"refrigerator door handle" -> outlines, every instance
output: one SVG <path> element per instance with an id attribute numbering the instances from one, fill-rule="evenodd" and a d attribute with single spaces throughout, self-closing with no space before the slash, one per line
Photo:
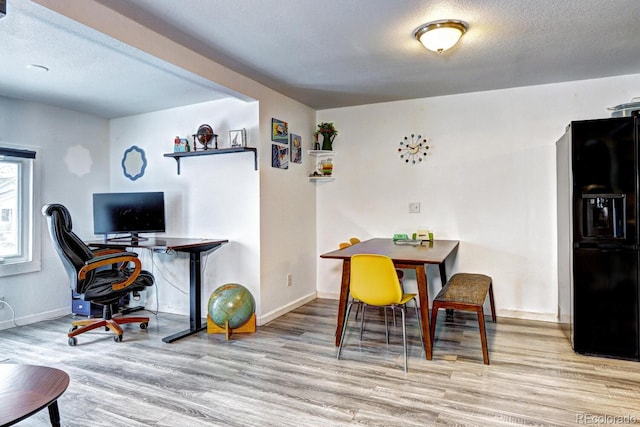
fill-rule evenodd
<path id="1" fill-rule="evenodd" d="M 632 251 L 638 250 L 638 245 L 634 244 L 627 244 L 607 243 L 603 243 L 579 242 L 574 244 L 574 249 L 587 249 L 610 250 L 616 250 L 625 251 L 634 250 Z"/>

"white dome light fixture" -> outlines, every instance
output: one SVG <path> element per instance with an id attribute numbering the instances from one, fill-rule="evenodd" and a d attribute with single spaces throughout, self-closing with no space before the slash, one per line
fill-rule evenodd
<path id="1" fill-rule="evenodd" d="M 423 44 L 425 48 L 435 52 L 440 53 L 453 47 L 458 42 L 461 37 L 468 30 L 468 24 L 462 21 L 456 20 L 439 20 L 423 24 L 414 31 L 414 37 Z"/>

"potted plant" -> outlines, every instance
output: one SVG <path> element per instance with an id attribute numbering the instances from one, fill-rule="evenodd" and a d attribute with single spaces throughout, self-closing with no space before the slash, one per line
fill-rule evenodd
<path id="1" fill-rule="evenodd" d="M 332 150 L 332 144 L 335 137 L 338 133 L 337 129 L 335 127 L 333 122 L 322 122 L 317 125 L 317 129 L 314 135 L 316 143 L 318 140 L 318 135 L 321 134 L 323 138 L 322 145 L 322 150 Z"/>

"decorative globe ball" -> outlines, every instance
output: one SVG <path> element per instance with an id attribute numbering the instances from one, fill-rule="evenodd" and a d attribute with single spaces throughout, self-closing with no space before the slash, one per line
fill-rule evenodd
<path id="1" fill-rule="evenodd" d="M 229 327 L 233 329 L 244 325 L 251 317 L 255 310 L 255 301 L 253 296 L 248 289 L 239 284 L 230 283 L 221 286 L 214 291 L 211 295 L 208 302 L 208 313 L 211 320 L 219 327 L 224 328 L 229 321 Z"/>

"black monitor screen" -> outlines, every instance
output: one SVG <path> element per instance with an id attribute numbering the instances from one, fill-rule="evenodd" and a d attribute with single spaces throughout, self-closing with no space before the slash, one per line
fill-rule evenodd
<path id="1" fill-rule="evenodd" d="M 131 193 L 93 193 L 94 234 L 103 234 L 129 233 L 135 236 L 139 233 L 165 232 L 164 192 L 133 192 Z"/>

